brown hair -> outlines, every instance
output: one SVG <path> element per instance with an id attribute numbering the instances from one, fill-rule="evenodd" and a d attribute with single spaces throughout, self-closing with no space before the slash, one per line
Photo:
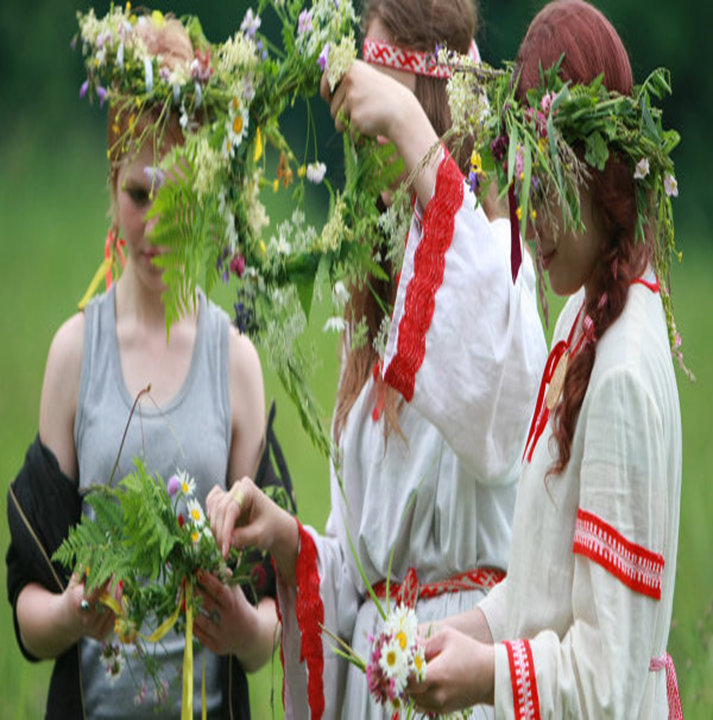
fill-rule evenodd
<path id="1" fill-rule="evenodd" d="M 362 15 L 364 32 L 373 18 L 379 18 L 395 43 L 415 50 L 433 52 L 437 44 L 446 43 L 449 48 L 466 54 L 476 31 L 477 11 L 473 0 L 366 0 Z M 346 359 L 337 395 L 335 415 L 334 434 L 337 441 L 350 411 L 368 379 L 379 356 L 373 345 L 385 315 L 383 307 L 391 307 L 395 299 L 397 284 L 391 264 L 385 261 L 384 268 L 390 281 L 371 281 L 350 287 L 351 300 L 345 315 L 347 326 L 351 328 L 355 320 L 363 317 L 367 323 L 368 333 L 366 343 L 361 347 L 352 349 L 349 335 L 343 336 L 342 345 Z M 425 111 L 437 134 L 441 136 L 450 128 L 451 122 L 445 79 L 416 76 L 415 94 Z M 403 438 L 398 422 L 399 394 L 378 376 L 375 382 L 376 397 L 383 397 L 384 430 L 387 437 L 393 429 Z M 463 145 L 457 158 L 463 172 L 467 175 L 472 141 L 470 147 Z"/>
<path id="2" fill-rule="evenodd" d="M 162 134 L 160 138 L 145 131 L 160 120 L 165 109 L 158 105 L 136 106 L 134 97 L 113 101 L 109 106 L 107 120 L 107 146 L 109 163 L 109 184 L 111 199 L 112 228 L 118 238 L 118 222 L 116 210 L 117 183 L 120 166 L 127 156 L 137 151 L 136 142 L 162 142 L 164 147 L 184 143 L 184 138 L 177 113 L 173 109 L 160 125 Z M 135 27 L 135 32 L 144 44 L 150 56 L 160 57 L 162 66 L 172 70 L 182 64 L 188 66 L 195 56 L 191 40 L 181 22 L 173 17 L 167 16 L 164 24 L 157 24 L 148 16 L 142 16 Z"/>
<path id="3" fill-rule="evenodd" d="M 571 445 L 579 412 L 587 389 L 595 358 L 597 342 L 621 314 L 625 306 L 631 281 L 642 273 L 651 257 L 651 242 L 649 236 L 644 243 L 636 242 L 637 203 L 635 182 L 630 168 L 616 156 L 611 156 L 602 172 L 591 168 L 588 183 L 595 217 L 604 237 L 601 257 L 593 271 L 592 285 L 597 290 L 586 299 L 584 312 L 594 323 L 593 341 L 584 343 L 581 349 L 571 360 L 567 370 L 562 400 L 554 411 L 553 434 L 558 447 L 558 458 L 549 473 L 559 474 L 565 469 L 570 459 Z M 521 74 L 517 96 L 524 98 L 528 89 L 540 84 L 540 67 L 548 69 L 564 54 L 560 74 L 562 79 L 577 83 L 587 84 L 603 73 L 603 83 L 608 90 L 630 95 L 633 87 L 633 76 L 627 52 L 616 30 L 600 11 L 582 0 L 556 0 L 543 8 L 532 22 L 518 52 L 516 65 Z"/>

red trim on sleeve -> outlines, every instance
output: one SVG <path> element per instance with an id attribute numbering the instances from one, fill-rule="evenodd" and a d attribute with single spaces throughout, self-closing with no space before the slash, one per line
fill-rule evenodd
<path id="1" fill-rule="evenodd" d="M 384 376 L 385 381 L 401 393 L 408 402 L 413 398 L 416 374 L 422 365 L 425 354 L 425 339 L 432 320 L 435 307 L 435 295 L 442 284 L 445 266 L 445 255 L 452 242 L 455 224 L 455 217 L 463 202 L 463 174 L 447 152 L 437 171 L 435 195 L 426 207 L 423 222 L 423 235 L 414 257 L 414 271 L 406 290 L 403 316 L 400 320 L 396 353 L 389 365 Z"/>
<path id="2" fill-rule="evenodd" d="M 516 720 L 540 720 L 539 700 L 534 663 L 530 642 L 526 640 L 518 640 L 504 642 L 508 657 L 514 706 L 514 712 Z"/>
<path id="3" fill-rule="evenodd" d="M 660 601 L 661 597 L 662 578 L 665 563 L 664 557 L 628 540 L 611 526 L 595 515 L 579 509 L 577 513 L 573 547 L 573 552 L 587 557 L 604 568 L 633 590 Z"/>
<path id="4" fill-rule="evenodd" d="M 297 520 L 299 530 L 300 548 L 295 567 L 297 589 L 296 614 L 301 633 L 301 661 L 307 663 L 308 685 L 308 697 L 311 719 L 318 720 L 322 717 L 325 707 L 323 682 L 324 660 L 320 626 L 324 623 L 324 608 L 320 593 L 320 579 L 318 570 L 316 546 L 312 537 Z"/>

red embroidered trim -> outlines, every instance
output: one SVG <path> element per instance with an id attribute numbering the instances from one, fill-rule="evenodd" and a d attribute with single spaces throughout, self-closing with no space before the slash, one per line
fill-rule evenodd
<path id="1" fill-rule="evenodd" d="M 508 657 L 509 663 L 515 715 L 516 720 L 540 720 L 539 699 L 533 657 L 529 640 L 518 640 L 504 642 Z"/>
<path id="2" fill-rule="evenodd" d="M 573 552 L 587 557 L 607 570 L 633 590 L 659 601 L 661 597 L 662 577 L 665 563 L 664 557 L 628 540 L 611 526 L 595 515 L 579 509 L 577 513 L 573 547 Z"/>
<path id="3" fill-rule="evenodd" d="M 387 369 L 384 380 L 401 393 L 408 402 L 413 398 L 416 374 L 422 365 L 425 354 L 425 337 L 431 323 L 435 307 L 435 295 L 442 284 L 445 266 L 445 255 L 451 244 L 454 235 L 455 217 L 463 202 L 463 175 L 448 153 L 438 168 L 435 194 L 424 213 L 422 239 L 415 253 L 413 275 L 406 290 L 403 316 L 399 324 L 397 351 Z"/>
<path id="4" fill-rule="evenodd" d="M 324 660 L 320 626 L 324 623 L 324 608 L 320 593 L 320 580 L 317 564 L 317 550 L 313 539 L 298 521 L 300 548 L 295 567 L 297 589 L 296 614 L 301 633 L 301 663 L 306 661 L 308 678 L 308 696 L 311 718 L 317 720 L 322 717 L 325 707 L 323 682 Z"/>
<path id="5" fill-rule="evenodd" d="M 469 570 L 439 581 L 420 584 L 415 568 L 410 567 L 402 583 L 390 583 L 389 590 L 390 598 L 395 602 L 414 608 L 418 599 L 427 599 L 450 593 L 479 589 L 490 590 L 505 578 L 505 572 L 497 568 L 482 567 Z M 375 593 L 379 599 L 386 599 L 386 582 L 382 580 L 375 584 L 373 588 Z"/>

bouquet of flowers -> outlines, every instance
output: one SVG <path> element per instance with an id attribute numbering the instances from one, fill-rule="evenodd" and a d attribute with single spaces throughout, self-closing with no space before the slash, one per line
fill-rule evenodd
<path id="1" fill-rule="evenodd" d="M 115 631 L 119 644 L 105 645 L 105 661 L 109 675 L 118 675 L 122 668 L 122 657 L 126 646 L 133 646 L 132 652 L 142 660 L 159 696 L 165 692 L 162 679 L 156 674 L 149 645 L 160 642 L 171 629 L 182 629 L 185 635 L 183 674 L 183 712 L 192 718 L 193 668 L 193 620 L 200 609 L 197 575 L 199 571 L 214 573 L 226 584 L 254 587 L 263 558 L 261 553 L 232 551 L 226 563 L 208 526 L 201 505 L 194 496 L 195 482 L 186 472 L 179 471 L 165 483 L 159 476 L 152 476 L 138 459 L 135 471 L 115 485 L 94 485 L 85 498 L 93 511 L 93 517 L 85 514 L 79 524 L 73 528 L 53 557 L 85 578 L 87 592 L 109 585 L 109 592 L 102 593 L 101 602 L 116 613 Z M 265 491 L 284 507 L 290 507 L 289 497 L 283 487 L 269 486 Z"/>
<path id="2" fill-rule="evenodd" d="M 375 200 L 401 170 L 391 159 L 394 148 L 345 135 L 346 183 L 342 192 L 333 191 L 325 164 L 320 159 L 313 121 L 303 152 L 293 151 L 280 124 L 284 109 L 317 96 L 323 71 L 333 88 L 356 57 L 354 33 L 357 18 L 351 0 L 257 0 L 257 11 L 248 10 L 237 32 L 222 44 L 208 42 L 196 17 L 181 18 L 196 55 L 189 65 L 171 65 L 160 55 L 152 55 L 141 40 L 140 23 L 166 23 L 160 12 L 137 16 L 130 7 L 115 7 L 101 20 L 92 11 L 78 16 L 87 76 L 80 93 L 110 103 L 117 117 L 129 118 L 126 133 L 119 130 L 108 156 L 125 156 L 149 140 L 159 148 L 171 116 L 178 114 L 185 141 L 168 152 L 152 174 L 152 215 L 158 219 L 152 240 L 168 250 L 154 260 L 164 271 L 167 329 L 193 302 L 198 285 L 209 295 L 220 282 L 232 285 L 235 323 L 261 346 L 297 407 L 311 437 L 326 455 L 331 447 L 307 381 L 308 369 L 314 365 L 298 342 L 305 329 L 314 294 L 328 284 L 334 305 L 334 317 L 327 327 L 337 329 L 347 297 L 343 288 L 354 278 L 383 277 L 376 249 L 383 241 Z M 323 184 L 330 196 L 330 218 L 320 231 L 308 223 L 302 207 L 306 183 Z M 271 222 L 261 198 L 264 192 L 285 192 L 290 188 L 294 210 L 290 218 L 268 233 Z M 277 44 L 261 33 L 262 16 L 269 11 L 279 20 L 281 42 Z"/>

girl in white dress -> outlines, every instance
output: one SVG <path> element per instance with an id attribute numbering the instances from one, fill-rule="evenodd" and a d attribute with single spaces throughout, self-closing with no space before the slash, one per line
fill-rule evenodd
<path id="1" fill-rule="evenodd" d="M 437 619 L 472 608 L 501 577 L 508 560 L 515 487 L 526 430 L 546 352 L 535 300 L 535 276 L 529 256 L 514 283 L 510 267 L 510 225 L 507 219 L 490 219 L 469 191 L 458 163 L 446 152 L 437 156 L 415 180 L 415 208 L 400 276 L 379 289 L 380 301 L 394 308 L 386 356 L 382 364 L 373 346 L 384 313 L 367 289 L 352 288 L 354 323 L 362 312 L 369 320 L 371 338 L 364 349 L 352 348 L 350 327 L 344 341 L 344 362 L 333 426 L 342 464 L 331 472 L 332 508 L 325 534 L 298 525 L 245 480 L 231 493 L 216 491 L 207 499 L 211 524 L 222 546 L 255 544 L 272 552 L 278 571 L 278 598 L 283 626 L 284 696 L 287 717 L 390 718 L 390 714 L 370 697 L 365 676 L 336 655 L 320 624 L 341 636 L 364 658 L 379 616 L 362 580 L 349 543 L 348 533 L 370 584 L 382 592 L 393 550 L 391 596 L 415 603 L 420 618 Z M 345 116 L 355 131 L 393 140 L 409 173 L 450 125 L 444 78 L 433 77 L 428 58 L 438 42 L 473 54 L 474 11 L 470 0 L 382 0 L 367 4 L 364 62 L 357 61 L 332 95 L 323 81 L 323 90 L 340 130 Z"/>
<path id="2" fill-rule="evenodd" d="M 584 234 L 564 230 L 560 211 L 558 224 L 537 220 L 537 239 L 553 291 L 570 297 L 556 325 L 552 352 L 527 445 L 518 492 L 507 578 L 473 611 L 453 619 L 427 642 L 427 680 L 410 688 L 420 708 L 446 711 L 480 702 L 494 703 L 497 718 L 651 718 L 682 717 L 673 664 L 666 652 L 673 602 L 679 520 L 682 456 L 680 409 L 660 285 L 651 267 L 654 238 L 636 242 L 637 180 L 631 167 L 618 156 L 611 156 L 602 172 L 591 167 L 589 180 L 580 192 Z M 533 21 L 518 54 L 516 68 L 521 71 L 518 97 L 540 83 L 540 68 L 551 68 L 564 52 L 561 79 L 587 85 L 601 73 L 607 90 L 631 95 L 633 82 L 628 56 L 615 30 L 600 12 L 581 0 L 558 0 L 546 6 Z M 557 380 L 557 364 L 565 370 L 563 387 Z"/>

